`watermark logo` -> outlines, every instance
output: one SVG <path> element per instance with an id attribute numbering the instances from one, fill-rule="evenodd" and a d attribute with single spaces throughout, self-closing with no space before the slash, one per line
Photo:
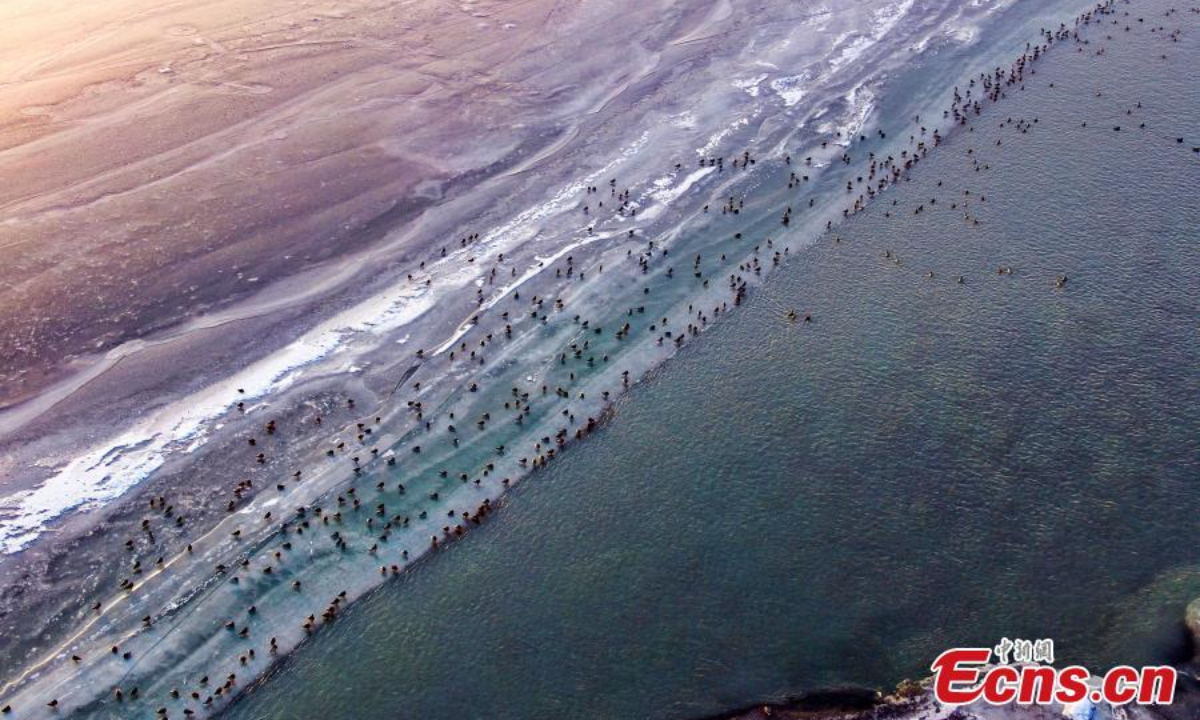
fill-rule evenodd
<path id="1" fill-rule="evenodd" d="M 1093 704 L 1104 702 L 1116 706 L 1134 703 L 1145 705 L 1165 705 L 1173 702 L 1177 676 L 1175 668 L 1168 666 L 1116 666 L 1100 676 L 1093 676 L 1085 667 L 1074 665 L 1059 668 L 1050 666 L 1054 661 L 1054 642 L 1049 639 L 1029 640 L 1004 638 L 992 648 L 953 648 L 942 653 L 932 662 L 934 696 L 941 704 L 953 706 L 969 704 L 982 700 L 993 705 L 1016 703 L 1024 705 L 1057 703 L 1068 707 L 1089 701 Z"/>

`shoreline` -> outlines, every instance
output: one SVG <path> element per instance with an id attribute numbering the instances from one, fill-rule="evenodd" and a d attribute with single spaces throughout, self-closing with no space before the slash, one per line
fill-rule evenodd
<path id="1" fill-rule="evenodd" d="M 933 698 L 931 677 L 919 681 L 903 680 L 892 690 L 850 687 L 819 689 L 782 699 L 750 704 L 718 714 L 695 717 L 690 720 L 1045 720 L 1065 717 L 1075 720 L 1189 720 L 1200 715 L 1200 597 L 1189 603 L 1180 620 L 1180 629 L 1189 639 L 1191 659 L 1181 662 L 1168 661 L 1178 672 L 1175 698 L 1170 706 L 1128 704 L 1119 711 L 1109 703 L 1085 704 L 1082 711 L 1068 710 L 1060 704 L 1023 706 L 1018 704 L 995 706 L 982 701 L 959 707 L 946 707 Z"/>
<path id="2" fill-rule="evenodd" d="M 781 700 L 753 704 L 719 714 L 697 717 L 690 720 L 1046 720 L 1073 716 L 1059 704 L 1024 706 L 1020 705 L 992 706 L 982 701 L 959 707 L 948 707 L 936 701 L 930 688 L 930 678 L 917 683 L 906 682 L 887 695 L 883 690 L 847 689 L 818 690 Z M 1119 714 L 1113 706 L 1103 703 L 1094 706 L 1094 714 L 1083 716 L 1095 720 L 1191 720 L 1200 710 L 1200 664 L 1188 663 L 1177 667 L 1179 677 L 1174 702 L 1168 706 L 1147 706 L 1132 704 L 1125 707 L 1125 714 Z"/>

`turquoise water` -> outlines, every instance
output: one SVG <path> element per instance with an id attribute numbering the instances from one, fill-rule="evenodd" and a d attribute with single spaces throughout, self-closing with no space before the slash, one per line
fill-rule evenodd
<path id="1" fill-rule="evenodd" d="M 495 519 L 354 606 L 227 713 L 233 718 L 558 717 L 692 717 L 831 684 L 887 685 L 923 673 L 936 652 L 950 645 L 992 643 L 1002 636 L 1055 638 L 1060 660 L 1102 666 L 1177 658 L 1183 650 L 1182 607 L 1200 592 L 1200 447 L 1198 203 L 1200 91 L 1188 75 L 1197 41 L 1186 33 L 1177 43 L 1124 17 L 1107 38 L 1049 59 L 1026 84 L 919 165 L 911 177 L 791 262 L 728 321 L 718 325 L 619 405 L 613 422 L 511 493 Z M 811 325 L 787 320 L 790 309 L 814 317 Z M 919 67 L 893 87 L 926 77 Z M 1148 19 L 1167 5 L 1149 2 Z"/>

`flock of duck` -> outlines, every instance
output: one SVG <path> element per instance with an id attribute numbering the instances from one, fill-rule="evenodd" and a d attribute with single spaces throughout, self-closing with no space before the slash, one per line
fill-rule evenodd
<path id="1" fill-rule="evenodd" d="M 249 573 L 282 579 L 290 563 L 302 562 L 292 551 L 295 542 L 324 543 L 337 553 L 371 556 L 383 578 L 399 575 L 409 561 L 409 550 L 389 543 L 389 537 L 415 522 L 409 513 L 389 511 L 387 499 L 417 490 L 395 479 L 399 461 L 392 451 L 374 444 L 383 420 L 381 407 L 363 415 L 353 399 L 345 399 L 340 407 L 307 420 L 332 433 L 324 455 L 351 466 L 353 482 L 322 504 L 303 505 L 288 513 L 265 512 L 260 522 L 274 528 L 272 547 L 213 568 L 217 575 L 236 585 Z M 412 430 L 457 449 L 468 432 L 482 433 L 503 417 L 520 426 L 534 422 L 534 411 L 552 407 L 560 425 L 555 433 L 537 438 L 516 463 L 526 473 L 544 467 L 571 442 L 581 440 L 604 422 L 607 414 L 576 418 L 570 402 L 585 395 L 574 385 L 593 368 L 611 362 L 608 354 L 598 356 L 592 341 L 608 331 L 618 343 L 633 337 L 640 320 L 659 346 L 678 347 L 746 298 L 751 280 L 768 268 L 760 259 L 765 245 L 772 267 L 782 264 L 790 250 L 767 237 L 727 277 L 726 297 L 709 311 L 689 305 L 683 321 L 647 316 L 646 307 L 630 307 L 618 328 L 606 328 L 593 319 L 573 316 L 577 337 L 554 358 L 566 378 L 560 385 L 548 382 L 535 389 L 505 391 L 503 405 L 474 417 L 434 416 L 419 397 L 404 400 Z M 849 149 L 867 137 L 847 138 L 840 161 L 847 170 L 845 218 L 863 211 L 869 201 L 906 178 L 912 169 L 953 132 L 970 133 L 988 105 L 1000 103 L 1036 73 L 1035 65 L 1055 46 L 1070 44 L 1079 52 L 1105 53 L 1103 44 L 1094 44 L 1083 32 L 1087 25 L 1123 33 L 1152 21 L 1118 12 L 1116 0 L 1108 0 L 1076 18 L 1074 24 L 1045 30 L 1006 68 L 998 67 L 955 88 L 952 101 L 935 123 L 915 115 L 907 146 L 896 155 L 853 157 Z M 207 713 L 234 693 L 280 651 L 277 637 L 261 637 L 254 620 L 278 609 L 248 605 L 240 617 L 214 621 L 214 632 L 231 633 L 242 641 L 238 652 L 154 702 L 156 717 Z M 483 366 L 486 350 L 511 338 L 519 314 L 542 326 L 567 313 L 564 300 L 532 295 L 522 300 L 520 289 L 512 291 L 510 309 L 488 306 L 469 321 L 478 341 L 458 341 L 444 354 L 416 351 L 416 363 L 444 362 L 461 370 Z M 143 553 L 145 559 L 134 558 L 116 590 L 131 596 L 169 563 L 189 559 L 194 545 L 186 543 L 175 555 L 155 538 L 158 527 L 184 528 L 185 519 L 167 496 L 148 499 L 149 516 L 141 522 L 141 536 L 122 539 L 126 553 Z M 448 509 L 437 492 L 428 492 L 417 519 L 428 520 L 431 512 L 444 512 L 444 525 L 427 539 L 428 548 L 438 549 L 486 521 L 498 507 L 490 498 L 466 508 Z M 291 591 L 308 600 L 312 611 L 289 619 L 306 634 L 336 621 L 348 602 L 345 590 L 330 597 L 310 596 L 300 577 L 289 573 Z M 589 184 L 579 211 L 597 224 L 601 207 L 626 219 L 637 218 L 637 205 L 614 177 L 605 190 Z M 645 276 L 661 266 L 659 282 L 678 282 L 669 247 L 650 238 L 625 255 Z M 969 225 L 980 224 L 975 209 L 987 202 L 986 196 L 965 189 L 960 196 L 917 204 L 911 211 L 915 216 L 948 205 Z M 116 643 L 101 657 L 76 654 L 63 645 L 50 660 L 81 667 L 96 663 L 132 663 L 134 652 Z M 497 482 L 506 488 L 514 478 L 500 477 L 494 461 L 466 470 L 446 467 L 437 471 L 440 479 L 458 478 L 463 484 Z M 250 466 L 268 463 L 269 439 L 288 428 L 274 418 L 245 440 Z M 242 479 L 219 504 L 227 514 L 237 513 L 267 487 Z M 732 157 L 702 157 L 698 166 L 746 171 L 765 162 L 748 151 Z M 813 157 L 795 158 L 782 157 L 789 192 L 809 183 Z M 556 278 L 583 281 L 588 273 L 603 274 L 603 265 L 583 268 L 569 255 L 554 270 Z M 134 683 L 106 690 L 114 703 L 152 702 Z M 701 253 L 689 259 L 693 282 L 706 290 L 710 283 Z M 732 220 L 746 213 L 745 198 L 721 198 L 720 212 Z M 1038 118 L 1007 118 L 1000 125 L 1024 135 L 1037 128 Z M 790 308 L 785 320 L 806 325 L 814 323 L 812 314 Z M 964 151 L 977 173 L 990 166 L 970 147 Z M 468 393 L 481 393 L 487 380 L 482 374 L 465 384 Z M 1177 42 L 1180 30 L 1157 25 L 1150 31 Z M 786 229 L 797 211 L 788 204 L 778 221 Z M 0 703 L 0 713 L 11 717 L 28 709 Z M 607 409 L 620 387 L 603 391 L 599 399 Z M 898 267 L 903 263 L 892 250 L 882 250 L 882 259 Z M 60 700 L 46 696 L 40 703 L 57 713 Z M 1062 290 L 1069 280 L 1064 273 L 1047 281 Z M 514 449 L 495 444 L 495 457 L 507 457 Z M 155 616 L 144 616 L 141 632 L 155 626 Z M 458 241 L 466 248 L 480 238 L 474 233 Z M 896 200 L 884 212 L 888 218 L 901 211 Z M 737 249 L 746 238 L 738 231 L 729 246 Z M 632 382 L 627 369 L 619 375 L 622 389 Z M 495 267 L 488 272 L 488 284 L 494 284 L 501 272 Z M 296 469 L 288 480 L 301 483 L 304 470 Z M 108 610 L 102 603 L 90 607 L 96 617 Z M 405 451 L 419 456 L 423 448 L 414 442 Z M 1012 267 L 999 266 L 997 275 L 1012 275 Z M 637 241 L 635 229 L 619 236 Z M 476 296 L 480 308 L 485 304 L 482 287 Z M 421 383 L 403 383 L 419 394 Z M 964 283 L 965 276 L 952 273 L 953 282 Z M 242 536 L 241 528 L 231 531 L 234 542 Z M 236 400 L 237 410 L 246 412 L 244 401 Z M 923 276 L 932 281 L 937 275 L 930 269 Z M 287 486 L 282 478 L 275 485 L 281 492 Z M 495 323 L 485 332 L 485 318 Z"/>

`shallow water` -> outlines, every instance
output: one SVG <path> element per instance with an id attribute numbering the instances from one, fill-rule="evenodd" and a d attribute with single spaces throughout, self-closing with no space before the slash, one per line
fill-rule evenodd
<path id="1" fill-rule="evenodd" d="M 1150 21 L 1083 48 L 1049 58 L 1028 83 L 913 170 L 911 179 L 790 262 L 729 322 L 720 324 L 619 405 L 614 422 L 512 493 L 498 518 L 358 604 L 228 712 L 233 718 L 554 717 L 691 717 L 812 688 L 849 683 L 880 687 L 923 673 L 934 654 L 951 645 L 995 642 L 1000 637 L 1054 637 L 1060 659 L 1092 666 L 1177 659 L 1183 650 L 1182 607 L 1200 592 L 1200 516 L 1195 513 L 1200 462 L 1199 257 L 1196 252 L 1199 94 L 1186 69 L 1197 48 L 1187 32 L 1177 43 L 1148 30 L 1168 3 L 1136 5 Z M 811 326 L 786 320 L 792 308 L 813 315 Z"/>

